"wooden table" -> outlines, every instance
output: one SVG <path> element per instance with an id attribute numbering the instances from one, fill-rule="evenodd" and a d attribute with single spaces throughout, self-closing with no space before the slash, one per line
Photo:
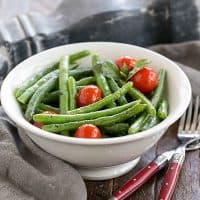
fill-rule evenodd
<path id="1" fill-rule="evenodd" d="M 167 132 L 159 142 L 150 150 L 143 156 L 137 167 L 127 174 L 121 177 L 105 181 L 96 181 L 98 182 L 91 181 L 87 181 L 86 183 L 88 191 L 88 200 L 105 200 L 109 198 L 113 192 L 129 179 L 132 175 L 149 162 L 157 155 L 165 151 L 165 150 L 169 150 L 177 146 L 178 142 L 176 138 L 177 128 L 177 123 L 169 128 Z M 173 200 L 200 200 L 200 159 L 199 150 L 191 152 L 188 152 L 186 156 L 186 160 L 182 169 L 179 179 L 178 184 L 176 188 L 173 196 Z M 163 175 L 166 169 L 164 169 L 155 176 L 137 191 L 126 200 L 156 200 L 160 188 Z"/>

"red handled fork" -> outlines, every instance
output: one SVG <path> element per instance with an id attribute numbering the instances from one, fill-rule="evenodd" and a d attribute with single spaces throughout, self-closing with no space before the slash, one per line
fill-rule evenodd
<path id="1" fill-rule="evenodd" d="M 169 163 L 167 172 L 166 172 L 161 189 L 159 195 L 158 200 L 170 200 L 173 194 L 180 172 L 182 166 L 185 158 L 185 151 L 195 150 L 200 148 L 200 142 L 199 144 L 200 136 L 200 118 L 199 105 L 200 107 L 199 99 L 198 95 L 193 105 L 192 101 L 189 107 L 185 113 L 181 118 L 179 123 L 178 134 L 178 138 L 182 143 L 177 149 L 170 151 L 165 152 L 160 155 L 145 167 L 135 174 L 131 179 L 115 192 L 114 192 L 112 197 L 108 200 L 123 200 L 126 198 L 152 177 L 155 173 L 162 169 L 167 163 Z"/>

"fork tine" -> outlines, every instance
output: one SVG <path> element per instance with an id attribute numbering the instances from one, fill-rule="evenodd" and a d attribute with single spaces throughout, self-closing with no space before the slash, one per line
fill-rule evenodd
<path id="1" fill-rule="evenodd" d="M 178 133 L 181 133 L 183 131 L 185 122 L 186 115 L 186 111 L 182 116 L 179 122 L 178 131 Z"/>
<path id="2" fill-rule="evenodd" d="M 198 122 L 197 130 L 200 134 L 200 113 L 199 111 Z"/>
<path id="3" fill-rule="evenodd" d="M 193 119 L 191 127 L 191 131 L 195 131 L 196 130 L 196 126 L 197 126 L 199 120 L 198 119 L 199 104 L 199 96 L 197 96 L 195 102 L 194 112 Z"/>
<path id="4" fill-rule="evenodd" d="M 198 124 L 197 131 L 199 131 L 200 133 L 200 115 L 199 113 L 198 119 L 199 123 Z"/>
<path id="5" fill-rule="evenodd" d="M 196 100 L 190 102 L 190 104 L 187 110 L 184 114 L 180 121 L 179 122 L 178 135 L 177 133 L 178 138 L 182 144 L 192 139 L 199 137 L 200 133 L 200 97 L 198 96 L 197 95 Z M 194 110 L 193 108 L 194 106 Z"/>
<path id="6" fill-rule="evenodd" d="M 186 120 L 185 131 L 189 131 L 191 125 L 192 111 L 193 106 L 193 102 L 191 100 L 189 107 L 187 111 L 187 116 Z"/>

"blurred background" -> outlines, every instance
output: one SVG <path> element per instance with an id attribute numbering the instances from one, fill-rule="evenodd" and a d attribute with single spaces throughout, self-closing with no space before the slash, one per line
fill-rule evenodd
<path id="1" fill-rule="evenodd" d="M 200 18 L 199 14 L 200 8 L 200 0 L 111 0 L 107 1 L 97 0 L 56 0 L 52 1 L 46 0 L 0 0 L 0 76 L 4 77 L 7 72 L 15 65 L 27 57 L 32 55 L 45 49 L 64 44 L 85 41 L 112 41 L 129 43 L 147 47 L 154 44 L 169 43 L 173 43 L 199 39 L 200 37 Z"/>

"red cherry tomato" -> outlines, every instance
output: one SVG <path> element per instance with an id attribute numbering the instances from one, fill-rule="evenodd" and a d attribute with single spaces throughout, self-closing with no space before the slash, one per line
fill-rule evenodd
<path id="1" fill-rule="evenodd" d="M 38 122 L 34 122 L 33 125 L 39 128 L 42 128 L 43 124 Z"/>
<path id="2" fill-rule="evenodd" d="M 118 58 L 118 60 L 117 58 L 115 62 L 119 69 L 121 70 L 123 66 L 127 66 L 128 70 L 128 71 L 132 70 L 136 62 L 137 61 L 133 58 L 129 56 L 122 56 Z"/>
<path id="3" fill-rule="evenodd" d="M 100 129 L 95 126 L 91 124 L 85 124 L 81 126 L 76 130 L 76 131 L 74 135 L 74 137 L 83 138 L 99 138 L 103 137 L 101 135 Z"/>
<path id="4" fill-rule="evenodd" d="M 42 128 L 43 124 L 38 122 L 34 122 L 33 125 L 39 128 Z M 58 114 L 53 111 L 45 111 L 40 114 Z"/>
<path id="5" fill-rule="evenodd" d="M 77 95 L 77 106 L 80 107 L 88 105 L 98 101 L 102 98 L 102 93 L 100 88 L 94 85 L 89 85 L 85 87 L 81 89 L 80 89 Z"/>
<path id="6" fill-rule="evenodd" d="M 144 67 L 135 74 L 133 76 L 131 79 L 131 80 L 133 83 L 135 88 L 136 88 L 142 92 L 144 93 L 148 93 L 150 92 L 157 86 L 158 82 L 158 76 L 157 74 L 152 68 L 148 67 Z"/>

